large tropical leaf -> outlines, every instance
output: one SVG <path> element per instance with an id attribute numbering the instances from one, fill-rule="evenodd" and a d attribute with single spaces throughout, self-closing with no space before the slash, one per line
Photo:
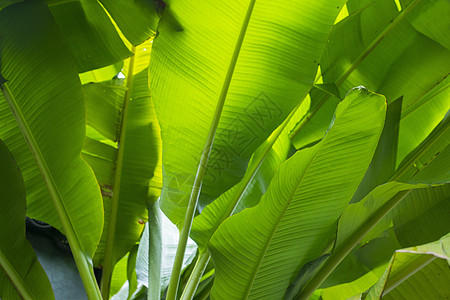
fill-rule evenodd
<path id="1" fill-rule="evenodd" d="M 234 214 L 246 208 L 255 206 L 266 191 L 269 184 L 278 166 L 287 159 L 290 148 L 290 144 L 288 134 L 292 128 L 306 113 L 309 107 L 309 101 L 304 101 L 292 117 L 286 126 L 281 125 L 255 152 L 252 156 L 248 165 L 247 170 L 243 178 L 240 182 L 224 193 L 212 203 L 205 207 L 200 214 L 194 220 L 192 225 L 191 236 L 196 242 L 198 246 L 202 249 L 206 247 L 211 237 L 222 222 L 232 214 Z"/>
<path id="2" fill-rule="evenodd" d="M 398 134 L 402 103 L 401 98 L 396 101 L 390 103 L 387 107 L 387 112 L 385 124 L 378 146 L 370 165 L 365 175 L 353 197 L 351 202 L 356 202 L 360 200 L 371 191 L 375 187 L 386 182 L 394 175 L 396 168 L 397 149 L 398 141 Z"/>
<path id="3" fill-rule="evenodd" d="M 0 298 L 7 299 L 54 299 L 54 297 L 51 285 L 32 248 L 25 236 L 25 220 L 26 208 L 25 185 L 23 181 L 22 176 L 14 159 L 5 144 L 0 139 L 0 189 L 1 193 L 0 204 L 0 239 L 3 243 L 0 243 Z"/>
<path id="4" fill-rule="evenodd" d="M 398 163 L 425 138 L 439 122 L 450 107 L 449 93 L 448 86 L 449 82 L 447 77 L 450 64 L 450 51 L 429 37 L 418 31 L 411 25 L 408 16 L 414 14 L 416 19 L 423 13 L 430 16 L 430 7 L 438 5 L 443 9 L 449 9 L 450 4 L 447 0 L 438 1 L 426 0 L 404 1 L 400 13 L 394 1 L 355 1 L 351 0 L 347 4 L 350 16 L 335 26 L 321 62 L 321 66 L 324 82 L 335 82 L 339 85 L 340 91 L 344 91 L 356 85 L 362 84 L 379 93 L 385 95 L 389 103 L 403 96 L 402 119 L 400 125 L 398 156 Z M 450 21 L 447 17 L 428 29 L 435 34 L 447 31 L 450 25 Z M 359 9 L 367 5 L 367 9 Z"/>
<path id="5" fill-rule="evenodd" d="M 387 221 L 381 222 L 359 244 L 339 265 L 330 275 L 321 286 L 323 299 L 346 299 L 356 294 L 362 293 L 375 283 L 381 276 L 385 269 L 390 258 L 395 251 L 404 247 L 422 244 L 435 240 L 450 231 L 448 215 L 450 201 L 448 197 L 450 186 L 448 184 L 438 187 L 412 190 L 405 199 L 398 204 L 387 217 Z M 358 210 L 353 210 L 354 215 L 345 212 L 346 219 L 342 218 L 341 229 L 346 221 L 353 221 L 354 216 L 363 217 L 373 204 L 383 202 L 383 198 L 375 196 L 373 203 L 361 203 Z M 350 222 L 348 228 L 357 228 L 357 224 Z M 390 226 L 394 226 L 378 235 L 377 233 Z M 379 236 L 369 242 L 364 243 L 373 236 Z"/>
<path id="6" fill-rule="evenodd" d="M 82 277 L 87 288 L 91 293 L 96 290 L 90 259 L 93 255 L 100 237 L 103 224 L 103 218 L 101 196 L 94 174 L 87 164 L 81 159 L 80 154 L 85 134 L 85 113 L 84 100 L 78 75 L 67 51 L 59 35 L 58 30 L 46 5 L 41 1 L 28 1 L 12 5 L 0 11 L 0 28 L 1 74 L 8 82 L 2 84 L 2 90 L 5 97 L 0 99 L 0 135 L 14 155 L 23 174 L 27 192 L 28 216 L 44 221 L 63 231 L 68 237 L 78 267 L 84 270 Z"/>
<path id="7" fill-rule="evenodd" d="M 383 274 L 387 264 L 395 251 L 401 247 L 397 241 L 393 230 L 388 230 L 379 237 L 374 239 L 360 247 L 355 248 L 337 267 L 324 282 L 320 287 L 321 296 L 324 300 L 339 299 L 345 300 L 353 296 L 361 293 L 367 290 L 376 283 Z"/>
<path id="8" fill-rule="evenodd" d="M 448 158 L 439 154 L 446 152 L 447 157 L 449 151 L 448 142 L 450 138 L 450 109 L 442 120 L 433 130 L 423 142 L 418 145 L 415 149 L 406 156 L 397 169 L 392 179 L 405 182 L 411 180 L 418 183 L 423 182 L 421 177 L 425 176 L 425 178 L 434 176 L 438 180 L 449 169 L 441 168 L 436 163 L 435 159 L 439 157 L 445 167 L 449 165 Z M 434 168 L 429 168 L 429 164 L 434 165 Z M 422 173 L 422 170 L 426 167 L 427 171 Z"/>
<path id="9" fill-rule="evenodd" d="M 164 184 L 161 207 L 173 222 L 178 224 L 182 222 L 199 163 L 209 132 L 217 130 L 202 187 L 201 202 L 208 203 L 238 182 L 244 172 L 250 156 L 307 93 L 312 86 L 320 56 L 332 25 L 344 1 L 300 1 L 296 2 L 252 1 L 246 3 L 239 1 L 214 2 L 194 1 L 171 1 L 163 14 L 153 48 L 150 69 L 150 83 L 162 132 L 163 146 Z M 222 114 L 219 123 L 212 125 L 215 109 Z"/>
<path id="10" fill-rule="evenodd" d="M 131 55 L 131 53 L 122 40 L 115 28 L 108 15 L 98 1 L 87 0 L 63 1 L 49 0 L 47 2 L 63 39 L 68 47 L 80 73 L 117 63 Z"/>
<path id="11" fill-rule="evenodd" d="M 156 289 L 159 284 L 159 290 L 163 291 L 167 287 L 172 270 L 172 266 L 175 259 L 175 255 L 178 242 L 178 230 L 170 221 L 170 220 L 159 211 L 160 216 L 161 236 L 161 241 L 160 245 L 161 249 L 160 275 L 161 279 L 160 282 L 149 282 L 149 277 L 154 278 L 151 273 L 157 270 L 157 266 L 152 267 L 152 263 L 159 263 L 153 259 L 155 254 L 149 251 L 149 234 L 151 230 L 149 227 L 151 224 L 147 225 L 140 241 L 136 266 L 137 279 L 139 283 L 151 288 L 152 287 Z M 197 247 L 193 241 L 189 239 L 187 245 L 186 251 L 184 255 L 182 268 L 184 268 L 191 263 L 193 258 L 194 258 Z M 151 290 L 150 293 L 154 294 Z M 153 245 L 151 245 L 153 250 Z"/>
<path id="12" fill-rule="evenodd" d="M 425 223 L 421 218 L 421 213 L 415 212 L 423 208 L 428 209 L 433 208 L 433 204 L 437 203 L 442 199 L 437 192 L 438 199 L 429 199 L 423 203 L 414 203 L 415 197 L 410 196 L 414 194 L 413 189 L 428 188 L 450 182 L 450 173 L 445 167 L 441 168 L 442 164 L 447 165 L 450 159 L 450 147 L 447 149 L 438 155 L 439 156 L 418 173 L 408 184 L 396 182 L 390 182 L 379 186 L 372 190 L 362 201 L 350 205 L 345 209 L 340 218 L 337 233 L 337 239 L 333 250 L 331 254 L 323 264 L 316 269 L 314 274 L 306 285 L 298 287 L 297 292 L 301 291 L 300 296 L 302 299 L 306 298 L 314 292 L 331 273 L 359 243 L 363 243 L 377 236 L 382 232 L 391 226 L 393 218 L 406 221 L 415 219 L 427 228 L 421 229 L 433 236 L 429 221 L 428 224 L 425 212 Z M 402 210 L 395 207 L 407 197 L 411 197 L 412 201 L 407 201 L 406 209 Z M 443 219 L 440 223 L 448 227 L 447 221 Z M 411 213 L 411 218 L 407 218 L 409 213 Z M 444 196 L 444 201 L 448 198 Z M 420 235 L 412 235 L 416 237 Z M 396 242 L 399 247 L 401 246 Z"/>
<path id="13" fill-rule="evenodd" d="M 450 231 L 450 221 L 449 217 L 450 207 L 450 185 L 448 184 L 431 189 L 425 189 L 414 191 L 394 209 L 392 220 L 397 239 L 402 247 L 409 247 L 427 243 L 436 240 Z"/>
<path id="14" fill-rule="evenodd" d="M 132 294 L 136 291 L 137 287 L 137 279 L 135 270 L 137 253 L 138 249 L 137 243 L 127 254 L 118 261 L 114 268 L 114 270 L 111 279 L 110 295 L 114 295 L 110 299 L 130 299 Z"/>
<path id="15" fill-rule="evenodd" d="M 450 12 L 450 7 L 447 2 L 442 0 L 434 1 L 423 1 L 419 5 L 418 9 L 414 10 L 409 16 L 408 19 L 412 26 L 417 30 L 428 37 L 439 43 L 443 46 L 450 50 L 450 37 L 444 33 L 446 32 L 440 30 L 448 25 L 448 18 L 442 17 L 448 15 Z M 402 7 L 408 5 L 412 0 L 401 0 Z"/>
<path id="16" fill-rule="evenodd" d="M 117 80 L 84 85 L 87 107 L 87 119 L 89 124 L 105 136 L 90 133 L 90 138 L 86 139 L 83 154 L 94 169 L 102 189 L 104 197 L 105 219 L 105 229 L 94 259 L 94 264 L 103 266 L 104 285 L 108 284 L 106 278 L 110 277 L 115 263 L 128 252 L 139 239 L 147 219 L 147 205 L 151 205 L 159 196 L 161 188 L 161 159 L 159 127 L 149 93 L 147 68 L 149 63 L 151 42 L 147 42 L 132 50 L 136 54 L 130 59 L 125 61 L 123 71 L 127 77 L 125 81 L 126 86 L 121 86 L 121 81 Z M 109 290 L 105 285 L 104 292 Z M 119 141 L 116 145 L 112 141 Z"/>
<path id="17" fill-rule="evenodd" d="M 126 87 L 117 84 L 113 81 L 109 82 L 97 83 L 83 85 L 83 89 L 86 97 L 87 123 L 108 139 L 112 141 L 117 141 L 120 133 L 121 121 L 121 114 Z"/>
<path id="18" fill-rule="evenodd" d="M 397 164 L 426 137 L 439 122 L 450 106 L 448 69 L 450 65 L 450 51 L 443 46 L 449 38 L 442 36 L 442 32 L 447 32 L 450 25 L 448 18 L 439 18 L 441 14 L 450 9 L 450 5 L 447 0 L 437 1 L 402 1 L 400 12 L 394 1 L 350 1 L 348 3 L 349 16 L 334 26 L 330 36 L 330 41 L 321 60 L 322 79 L 327 84 L 336 83 L 341 94 L 351 87 L 361 84 L 387 97 L 389 103 L 403 96 L 403 104 L 400 128 Z M 328 106 L 332 105 L 333 97 L 329 98 L 312 94 L 312 103 L 321 102 L 321 108 L 310 117 L 316 124 L 312 129 L 308 123 L 303 130 L 297 129 L 298 134 L 293 138 L 296 143 L 301 143 L 304 130 L 308 131 L 320 129 L 321 120 L 325 117 L 331 118 Z M 431 24 L 429 24 L 431 20 L 440 20 Z"/>
<path id="19" fill-rule="evenodd" d="M 383 127 L 386 106 L 384 97 L 372 93 L 361 87 L 352 90 L 337 108 L 334 120 L 326 136 L 316 146 L 300 151 L 280 166 L 271 183 L 268 190 L 258 205 L 233 216 L 226 220 L 215 233 L 210 243 L 210 249 L 216 268 L 216 276 L 212 294 L 214 298 L 233 299 L 278 299 L 282 297 L 294 274 L 306 263 L 325 250 L 335 233 L 337 220 L 354 193 L 370 162 Z"/>
<path id="20" fill-rule="evenodd" d="M 383 299 L 444 299 L 450 297 L 450 288 L 448 284 L 450 277 L 450 270 L 448 266 L 450 248 L 449 250 L 450 243 L 449 234 L 435 242 L 415 247 L 398 250 L 393 256 L 387 268 L 385 273 L 380 279 L 377 284 L 372 287 L 365 299 L 380 299 L 383 295 Z"/>
<path id="21" fill-rule="evenodd" d="M 341 99 L 333 95 L 325 94 L 325 92 L 313 87 L 310 93 L 311 97 L 311 106 L 310 111 L 301 122 L 298 123 L 296 128 L 290 133 L 290 137 L 294 146 L 298 149 L 304 148 L 306 146 L 312 145 L 320 140 L 325 134 L 337 106 Z M 327 101 L 322 105 L 320 106 L 320 100 L 324 97 L 329 97 Z M 319 106 L 321 107 L 317 112 L 313 113 Z"/>
<path id="22" fill-rule="evenodd" d="M 99 0 L 112 17 L 119 28 L 128 41 L 135 46 L 139 45 L 147 39 L 155 34 L 157 25 L 159 18 L 157 14 L 157 9 L 158 1 L 150 1 L 144 0 L 126 1 L 104 0 Z"/>
<path id="23" fill-rule="evenodd" d="M 84 84 L 92 82 L 100 82 L 110 80 L 116 76 L 120 71 L 123 65 L 123 61 L 115 64 L 98 69 L 97 69 L 79 74 L 80 78 L 82 84 Z"/>

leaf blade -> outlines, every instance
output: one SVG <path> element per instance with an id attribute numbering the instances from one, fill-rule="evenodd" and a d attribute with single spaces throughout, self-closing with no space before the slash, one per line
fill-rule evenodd
<path id="1" fill-rule="evenodd" d="M 14 159 L 5 144 L 0 139 L 0 188 L 4 200 L 0 201 L 0 211 L 2 215 L 0 219 L 0 238 L 3 242 L 0 245 L 0 297 L 7 299 L 54 299 L 52 288 L 49 281 L 32 248 L 25 236 L 25 215 L 26 211 L 25 186 L 22 176 Z"/>
<path id="2" fill-rule="evenodd" d="M 338 106 L 334 123 L 325 138 L 315 146 L 299 152 L 280 166 L 268 190 L 258 205 L 231 217 L 224 222 L 215 233 L 210 243 L 210 250 L 216 265 L 216 278 L 212 293 L 213 297 L 232 299 L 245 299 L 278 298 L 282 296 L 297 268 L 310 260 L 327 246 L 327 240 L 333 236 L 336 221 L 355 190 L 369 163 L 379 137 L 384 119 L 385 102 L 384 97 L 372 93 L 360 87 L 349 93 L 346 99 Z M 356 113 L 368 108 L 371 114 L 362 114 L 365 118 L 356 117 Z M 359 157 L 352 156 L 351 161 L 348 156 L 352 147 L 363 150 L 353 152 Z M 343 157 L 337 162 L 331 163 L 330 159 L 335 160 L 338 153 Z M 339 184 L 338 178 L 346 178 L 346 184 Z M 313 237 L 320 233 L 324 233 L 320 240 Z M 314 195 L 319 196 L 317 203 L 313 203 Z M 346 171 L 353 170 L 349 174 L 343 175 Z M 356 125 L 352 122 L 357 121 L 362 123 Z M 325 182 L 328 187 L 321 186 Z M 297 244 L 303 244 L 300 249 Z"/>

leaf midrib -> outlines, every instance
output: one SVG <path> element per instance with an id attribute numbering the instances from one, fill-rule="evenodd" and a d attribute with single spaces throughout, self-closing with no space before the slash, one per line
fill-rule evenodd
<path id="1" fill-rule="evenodd" d="M 22 278 L 18 273 L 14 267 L 10 262 L 6 256 L 0 248 L 0 270 L 3 270 L 5 275 L 9 279 L 11 283 L 15 288 L 20 297 L 24 299 L 35 299 L 37 298 L 33 296 L 33 294 L 29 289 L 27 285 L 22 279 Z"/>

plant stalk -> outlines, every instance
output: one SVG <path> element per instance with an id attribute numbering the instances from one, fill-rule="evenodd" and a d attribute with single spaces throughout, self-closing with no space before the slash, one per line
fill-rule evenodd
<path id="1" fill-rule="evenodd" d="M 215 112 L 201 157 L 196 175 L 183 225 L 180 233 L 180 237 L 175 259 L 169 284 L 166 299 L 169 300 L 175 300 L 179 283 L 183 260 L 187 242 L 189 236 L 194 215 L 200 193 L 202 183 L 207 164 L 221 115 L 234 71 L 244 39 L 256 0 L 250 0 L 250 1 L 241 29 L 224 81 L 218 101 Z"/>
<path id="2" fill-rule="evenodd" d="M 26 141 L 44 180 L 57 213 L 67 238 L 82 281 L 86 291 L 87 295 L 90 300 L 96 299 L 97 300 L 101 299 L 101 295 L 93 271 L 91 259 L 86 256 L 74 228 L 57 186 L 35 139 L 31 132 L 19 106 L 13 96 L 6 82 L 0 85 L 0 87 L 22 133 Z"/>
<path id="3" fill-rule="evenodd" d="M 197 260 L 192 273 L 182 294 L 180 300 L 190 300 L 192 299 L 199 284 L 201 280 L 203 273 L 207 266 L 210 259 L 210 254 L 208 249 L 206 248 L 202 253 Z"/>
<path id="4" fill-rule="evenodd" d="M 127 77 L 127 89 L 125 93 L 122 114 L 122 119 L 119 139 L 118 144 L 118 156 L 117 156 L 115 173 L 113 191 L 113 195 L 111 202 L 106 243 L 105 255 L 102 274 L 101 285 L 101 292 L 104 300 L 109 299 L 110 288 L 113 269 L 117 258 L 113 257 L 113 252 L 118 211 L 118 207 L 120 195 L 121 175 L 122 177 L 123 161 L 126 138 L 126 131 L 128 116 L 128 111 L 134 75 L 135 47 L 132 47 L 132 52 L 133 54 L 130 59 Z"/>
<path id="5" fill-rule="evenodd" d="M 323 266 L 313 278 L 307 283 L 303 289 L 295 298 L 296 299 L 306 300 L 313 294 L 316 289 L 318 289 L 323 282 L 342 261 L 358 244 L 366 234 L 370 232 L 379 222 L 382 219 L 398 204 L 409 194 L 411 190 L 408 190 L 399 192 L 391 199 L 381 207 L 364 223 L 339 246 L 335 249 Z"/>
<path id="6" fill-rule="evenodd" d="M 0 249 L 0 270 L 3 270 L 5 274 L 9 279 L 11 283 L 14 287 L 21 298 L 27 300 L 32 300 L 36 299 L 31 292 L 26 284 L 19 275 L 6 257 Z"/>
<path id="7" fill-rule="evenodd" d="M 148 211 L 149 223 L 147 224 L 149 232 L 149 243 L 148 247 L 149 251 L 148 256 L 149 257 L 148 264 L 148 289 L 147 300 L 159 300 L 161 295 L 161 265 L 162 247 L 161 224 L 161 218 L 159 204 L 159 200 L 153 203 L 148 205 Z"/>

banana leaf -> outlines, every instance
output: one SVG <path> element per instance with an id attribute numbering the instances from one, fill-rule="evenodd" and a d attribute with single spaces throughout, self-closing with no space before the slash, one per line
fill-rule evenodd
<path id="1" fill-rule="evenodd" d="M 1 76 L 8 81 L 1 84 L 3 95 L 0 100 L 0 136 L 13 154 L 22 172 L 27 192 L 28 216 L 46 222 L 64 232 L 68 238 L 76 262 L 88 293 L 92 295 L 98 291 L 91 266 L 91 259 L 99 241 L 103 225 L 102 201 L 99 187 L 91 168 L 81 159 L 80 154 L 85 134 L 85 111 L 84 100 L 78 75 L 70 56 L 59 34 L 58 29 L 44 1 L 28 1 L 11 5 L 0 11 L 0 34 L 2 38 L 0 45 Z"/>
<path id="2" fill-rule="evenodd" d="M 51 0 L 47 2 L 61 35 L 71 54 L 76 64 L 78 72 L 84 72 L 104 67 L 121 61 L 132 54 L 120 37 L 108 15 L 99 2 L 87 0 L 65 1 L 59 1 Z"/>
<path id="3" fill-rule="evenodd" d="M 53 291 L 48 278 L 38 260 L 30 244 L 27 240 L 25 234 L 26 195 L 24 182 L 22 176 L 14 159 L 5 144 L 0 139 L 0 190 L 2 194 L 0 201 L 0 239 L 3 243 L 0 243 L 0 298 L 7 299 L 55 299 Z"/>
<path id="4" fill-rule="evenodd" d="M 367 295 L 364 299 L 394 299 L 421 299 L 425 298 L 434 299 L 443 299 L 450 296 L 450 288 L 448 284 L 450 277 L 450 272 L 448 262 L 450 258 L 449 255 L 449 236 L 448 234 L 437 241 L 424 245 L 398 250 L 393 256 L 384 274 L 377 283 L 369 291 Z"/>
<path id="5" fill-rule="evenodd" d="M 420 144 L 440 121 L 450 107 L 448 70 L 450 65 L 450 52 L 445 46 L 447 37 L 441 36 L 450 26 L 448 18 L 439 18 L 440 14 L 450 9 L 449 1 L 401 1 L 403 9 L 399 10 L 394 1 L 356 1 L 350 0 L 347 5 L 349 15 L 334 26 L 329 41 L 321 59 L 321 66 L 322 79 L 325 84 L 336 84 L 341 94 L 353 86 L 363 85 L 387 97 L 389 103 L 403 96 L 402 112 L 399 133 L 399 142 L 397 159 L 397 167 L 405 156 Z M 306 134 L 319 130 L 325 132 L 321 121 L 332 118 L 327 107 L 333 102 L 333 97 L 324 100 L 324 96 L 311 93 L 312 103 L 323 102 L 311 117 L 311 124 L 306 124 L 304 129 L 298 129 L 292 137 L 296 145 L 300 148 L 304 130 Z M 440 20 L 431 25 L 429 20 Z M 434 13 L 436 17 L 429 17 Z"/>
<path id="6" fill-rule="evenodd" d="M 316 145 L 298 152 L 279 167 L 268 189 L 257 206 L 243 211 L 227 219 L 214 234 L 209 245 L 216 269 L 216 276 L 211 296 L 218 299 L 278 299 L 283 296 L 291 280 L 302 266 L 326 250 L 336 231 L 336 223 L 340 215 L 350 200 L 371 161 L 383 127 L 386 107 L 385 98 L 360 87 L 349 92 L 346 98 L 338 105 L 334 119 L 326 136 Z"/>
<path id="7" fill-rule="evenodd" d="M 313 84 L 320 56 L 334 21 L 345 1 L 305 1 L 295 2 L 251 1 L 245 4 L 238 1 L 214 3 L 206 1 L 171 1 L 163 13 L 157 35 L 154 40 L 150 68 L 150 85 L 163 140 L 163 160 L 164 184 L 161 200 L 162 211 L 176 224 L 182 225 L 190 194 L 205 145 L 214 136 L 214 143 L 207 162 L 203 160 L 201 168 L 206 168 L 200 198 L 200 205 L 205 206 L 239 181 L 243 175 L 251 155 L 256 149 L 306 95 Z"/>

